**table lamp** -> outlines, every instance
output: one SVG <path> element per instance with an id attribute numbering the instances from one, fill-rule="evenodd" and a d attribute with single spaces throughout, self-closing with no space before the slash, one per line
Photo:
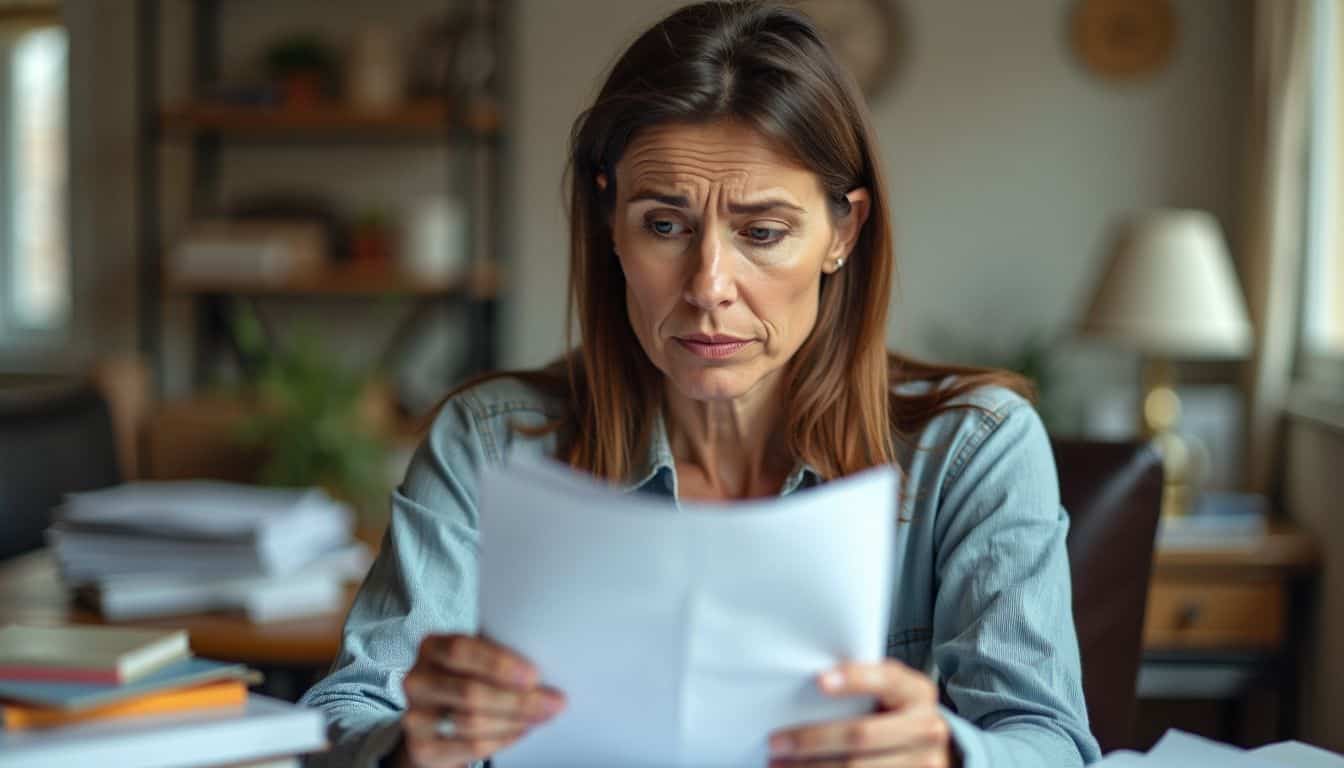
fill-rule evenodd
<path id="1" fill-rule="evenodd" d="M 1164 209 L 1141 213 L 1123 222 L 1116 230 L 1108 255 L 1108 262 L 1079 328 L 1083 335 L 1111 341 L 1140 352 L 1144 360 L 1142 415 L 1142 430 L 1162 451 L 1165 475 L 1163 515 L 1183 515 L 1192 503 L 1191 453 L 1189 445 L 1177 432 L 1181 406 L 1176 392 L 1172 364 L 1176 360 L 1224 360 L 1244 358 L 1252 347 L 1252 335 L 1243 297 L 1232 266 L 1225 240 L 1216 220 L 1205 211 Z"/>

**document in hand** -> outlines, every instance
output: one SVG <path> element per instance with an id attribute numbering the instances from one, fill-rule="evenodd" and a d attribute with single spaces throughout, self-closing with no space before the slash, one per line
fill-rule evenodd
<path id="1" fill-rule="evenodd" d="M 585 766 L 733 768 L 766 764 L 768 733 L 784 726 L 858 716 L 871 710 L 871 699 L 830 699 L 819 692 L 816 675 L 844 660 L 871 662 L 883 659 L 893 570 L 897 483 L 896 471 L 886 466 L 781 498 L 728 504 L 673 503 L 669 498 L 617 491 L 553 464 L 517 463 L 484 471 L 480 490 L 481 632 L 528 657 L 538 666 L 546 683 L 565 691 L 569 704 L 562 714 L 493 758 L 496 768 Z"/>

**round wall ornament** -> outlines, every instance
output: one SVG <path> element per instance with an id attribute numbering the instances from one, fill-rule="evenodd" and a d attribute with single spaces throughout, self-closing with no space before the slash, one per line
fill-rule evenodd
<path id="1" fill-rule="evenodd" d="M 1071 35 L 1073 47 L 1085 66 L 1095 74 L 1111 79 L 1121 80 L 1136 79 L 1157 73 L 1168 63 L 1175 48 L 1178 34 L 1176 15 L 1169 0 L 1079 0 L 1071 20 Z"/>

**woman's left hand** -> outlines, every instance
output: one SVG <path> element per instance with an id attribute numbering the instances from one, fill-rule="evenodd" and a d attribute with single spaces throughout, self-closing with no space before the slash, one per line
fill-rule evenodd
<path id="1" fill-rule="evenodd" d="M 860 718 L 801 726 L 775 732 L 770 739 L 771 767 L 846 768 L 950 768 L 958 764 L 953 755 L 949 725 L 938 709 L 938 688 L 928 677 L 894 660 L 873 664 L 844 664 L 821 675 L 818 680 L 821 690 L 831 696 L 876 696 L 878 713 Z"/>

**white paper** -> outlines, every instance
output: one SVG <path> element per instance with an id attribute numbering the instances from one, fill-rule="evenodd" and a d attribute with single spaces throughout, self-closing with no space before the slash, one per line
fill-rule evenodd
<path id="1" fill-rule="evenodd" d="M 1092 764 L 1090 768 L 1150 768 L 1153 764 L 1149 762 L 1147 757 L 1141 753 L 1129 750 L 1117 750 L 1106 755 L 1104 759 Z"/>
<path id="2" fill-rule="evenodd" d="M 1297 741 L 1286 741 L 1251 750 L 1250 754 L 1269 761 L 1284 768 L 1344 768 L 1344 757 Z"/>
<path id="3" fill-rule="evenodd" d="M 1146 755 L 1128 751 L 1112 752 L 1103 760 L 1095 764 L 1095 768 L 1188 768 L 1192 766 L 1216 765 L 1220 768 L 1344 768 L 1344 758 L 1297 742 L 1284 742 L 1248 751 L 1171 728 Z"/>
<path id="4" fill-rule="evenodd" d="M 1275 764 L 1250 755 L 1242 749 L 1171 728 L 1148 753 L 1150 764 L 1162 766 L 1193 766 L 1216 765 L 1220 768 L 1275 768 Z"/>
<path id="5" fill-rule="evenodd" d="M 348 541 L 352 527 L 351 511 L 318 489 L 282 489 L 207 481 L 135 482 L 107 489 L 67 495 L 47 536 L 67 582 L 82 583 L 110 577 L 136 575 L 277 576 L 291 574 L 319 555 Z"/>
<path id="6" fill-rule="evenodd" d="M 730 768 L 765 765 L 770 732 L 794 724 L 852 717 L 871 711 L 871 699 L 829 699 L 816 688 L 816 675 L 843 660 L 871 662 L 882 659 L 890 605 L 894 545 L 897 474 L 888 466 L 778 499 L 727 504 L 673 504 L 670 499 L 611 490 L 557 465 L 526 463 L 483 471 L 480 494 L 481 631 L 534 661 L 546 682 L 566 692 L 566 712 L 491 759 L 496 768 L 586 766 Z"/>

